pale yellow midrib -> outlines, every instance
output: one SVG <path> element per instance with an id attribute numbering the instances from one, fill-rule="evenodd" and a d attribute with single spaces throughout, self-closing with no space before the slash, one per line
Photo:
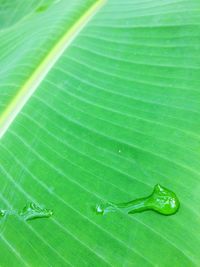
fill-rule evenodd
<path id="1" fill-rule="evenodd" d="M 16 95 L 8 105 L 0 117 L 0 138 L 2 138 L 16 117 L 30 98 L 39 86 L 49 72 L 67 48 L 78 34 L 84 27 L 87 23 L 96 13 L 107 0 L 99 0 L 88 9 L 74 24 L 60 39 L 43 60 L 31 76 L 18 91 Z"/>

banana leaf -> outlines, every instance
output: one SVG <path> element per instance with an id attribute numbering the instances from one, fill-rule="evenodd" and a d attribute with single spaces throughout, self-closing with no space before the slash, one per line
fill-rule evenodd
<path id="1" fill-rule="evenodd" d="M 87 266 L 144 267 L 148 266 L 169 267 L 173 266 L 180 267 L 200 266 L 200 181 L 200 2 L 196 0 L 186 1 L 182 0 L 156 1 L 138 0 L 69 0 L 45 1 L 0 0 L 0 203 L 1 216 L 0 223 L 0 266 L 6 267 L 41 266 Z M 158 183 L 174 191 L 180 200 L 180 210 L 172 216 L 164 216 L 152 211 L 130 214 L 119 211 L 101 216 L 94 211 L 97 204 L 107 202 L 127 202 L 150 194 L 154 185 Z M 20 213 L 29 202 L 42 208 L 53 210 L 53 216 L 27 221 L 20 217 Z M 6 210 L 8 215 L 2 216 Z"/>

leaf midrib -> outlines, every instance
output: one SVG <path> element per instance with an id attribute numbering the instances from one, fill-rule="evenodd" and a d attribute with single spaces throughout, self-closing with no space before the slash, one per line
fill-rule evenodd
<path id="1" fill-rule="evenodd" d="M 82 15 L 57 41 L 45 57 L 35 69 L 31 75 L 24 83 L 19 89 L 16 94 L 8 104 L 6 108 L 0 116 L 0 140 L 4 136 L 9 127 L 13 122 L 17 116 L 31 97 L 36 90 L 59 59 L 72 42 L 89 21 L 97 12 L 103 5 L 107 0 L 97 0 L 94 4 L 89 7 Z"/>

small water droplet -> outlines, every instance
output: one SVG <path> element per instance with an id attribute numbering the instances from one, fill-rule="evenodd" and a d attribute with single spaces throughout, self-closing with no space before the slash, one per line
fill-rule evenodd
<path id="1" fill-rule="evenodd" d="M 22 218 L 23 217 L 26 221 L 35 219 L 40 218 L 47 218 L 52 216 L 53 215 L 53 211 L 49 209 L 39 207 L 39 206 L 34 203 L 30 202 L 32 203 L 28 203 L 19 214 Z"/>
<path id="2" fill-rule="evenodd" d="M 0 218 L 4 217 L 6 213 L 6 211 L 4 210 L 0 210 Z"/>
<path id="3" fill-rule="evenodd" d="M 110 212 L 114 212 L 116 211 L 116 207 L 114 203 L 110 202 L 106 202 L 108 203 L 103 203 L 96 205 L 96 209 L 95 209 L 97 214 L 105 215 L 103 214 Z"/>
<path id="4" fill-rule="evenodd" d="M 96 211 L 98 214 L 102 214 L 104 210 L 103 209 L 101 205 L 99 203 L 96 207 Z"/>

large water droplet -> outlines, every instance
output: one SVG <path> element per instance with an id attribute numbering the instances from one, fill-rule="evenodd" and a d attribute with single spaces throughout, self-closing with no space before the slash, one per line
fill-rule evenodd
<path id="1" fill-rule="evenodd" d="M 152 194 L 146 197 L 133 200 L 129 202 L 114 204 L 116 203 L 109 202 L 105 204 L 100 204 L 96 206 L 96 212 L 99 214 L 105 214 L 111 212 L 116 212 L 117 210 L 121 210 L 129 214 L 146 211 L 148 210 L 152 210 L 164 215 L 170 215 L 174 214 L 178 211 L 180 204 L 180 203 L 175 193 L 159 184 L 157 184 L 156 186 L 155 184 Z"/>

